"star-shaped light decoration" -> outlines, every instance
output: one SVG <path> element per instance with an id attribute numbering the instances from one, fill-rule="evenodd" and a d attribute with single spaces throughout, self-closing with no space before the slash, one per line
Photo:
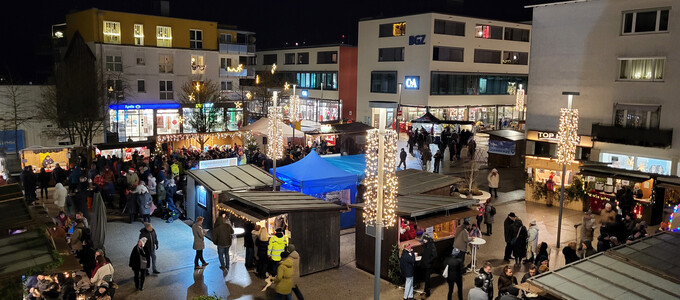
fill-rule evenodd
<path id="1" fill-rule="evenodd" d="M 290 84 L 287 82 L 285 82 L 284 87 L 285 90 L 289 90 L 290 88 Z"/>
<path id="2" fill-rule="evenodd" d="M 235 102 L 235 107 L 238 108 L 242 108 L 242 102 L 238 101 L 240 102 Z"/>
<path id="3" fill-rule="evenodd" d="M 188 97 L 190 101 L 194 101 L 195 99 L 195 97 L 193 93 L 188 96 Z"/>

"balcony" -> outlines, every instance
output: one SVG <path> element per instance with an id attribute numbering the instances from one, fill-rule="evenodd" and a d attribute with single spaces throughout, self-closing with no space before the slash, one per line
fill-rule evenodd
<path id="1" fill-rule="evenodd" d="M 663 148 L 670 147 L 672 144 L 673 129 L 651 129 L 628 127 L 620 127 L 611 125 L 597 124 L 592 124 L 592 137 L 594 141 L 613 143 L 629 145 L 651 147 L 658 147 Z"/>
<path id="2" fill-rule="evenodd" d="M 253 44 L 244 44 L 230 43 L 226 43 L 220 42 L 219 45 L 219 49 L 220 53 L 229 54 L 249 54 L 254 55 L 256 50 L 255 45 Z"/>
<path id="3" fill-rule="evenodd" d="M 228 77 L 232 76 L 237 77 L 241 77 L 254 78 L 255 74 L 255 70 L 254 66 L 240 66 L 238 67 L 229 67 L 225 69 L 220 68 L 220 74 L 219 72 L 220 77 Z"/>

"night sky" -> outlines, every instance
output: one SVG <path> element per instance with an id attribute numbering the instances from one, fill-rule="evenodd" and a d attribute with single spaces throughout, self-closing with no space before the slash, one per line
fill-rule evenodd
<path id="1" fill-rule="evenodd" d="M 434 12 L 519 22 L 531 20 L 531 10 L 523 6 L 547 0 L 320 0 L 300 0 L 296 1 L 278 0 L 243 0 L 239 1 L 223 0 L 170 0 L 170 16 L 174 17 L 215 21 L 221 24 L 236 25 L 239 29 L 257 32 L 257 49 L 280 48 L 297 43 L 311 45 L 343 43 L 357 45 L 357 20 L 374 17 L 387 17 L 428 12 Z M 51 25 L 64 22 L 66 13 L 96 7 L 102 9 L 147 14 L 160 15 L 158 0 L 130 0 L 126 1 L 106 0 L 60 0 L 46 1 L 12 0 L 3 2 L 4 7 L 0 11 L 0 34 L 2 38 L 0 72 L 5 79 L 10 75 L 15 83 L 27 83 L 42 84 L 47 80 L 51 66 L 48 48 Z"/>

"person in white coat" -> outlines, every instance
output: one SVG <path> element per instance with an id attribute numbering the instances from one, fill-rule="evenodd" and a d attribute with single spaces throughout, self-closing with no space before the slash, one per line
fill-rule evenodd
<path id="1" fill-rule="evenodd" d="M 490 196 L 497 198 L 497 191 L 499 184 L 499 175 L 498 171 L 494 167 L 487 177 Z"/>
<path id="2" fill-rule="evenodd" d="M 538 247 L 538 240 L 539 230 L 536 224 L 536 220 L 532 220 L 528 229 L 527 230 L 528 235 L 527 236 L 527 244 L 526 259 L 530 261 L 534 261 L 535 255 L 534 257 L 535 251 L 537 255 Z"/>
<path id="3" fill-rule="evenodd" d="M 57 183 L 55 186 L 55 192 L 53 196 L 54 202 L 54 203 L 59 209 L 59 211 L 65 211 L 65 207 L 66 199 L 68 193 L 66 188 L 64 187 L 62 183 Z"/>

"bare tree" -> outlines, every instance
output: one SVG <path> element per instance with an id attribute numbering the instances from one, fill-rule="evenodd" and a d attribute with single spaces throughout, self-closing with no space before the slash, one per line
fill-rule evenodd
<path id="1" fill-rule="evenodd" d="M 219 117 L 223 113 L 221 104 L 228 102 L 220 97 L 220 87 L 209 79 L 200 80 L 193 78 L 197 80 L 186 81 L 181 87 L 179 101 L 182 105 L 193 107 L 190 114 L 184 114 L 184 125 L 189 126 L 198 134 L 195 141 L 200 145 L 201 151 L 208 138 L 204 133 L 214 132 L 218 128 L 224 125 L 224 119 Z"/>
<path id="2" fill-rule="evenodd" d="M 33 119 L 33 108 L 28 106 L 32 105 L 26 98 L 26 91 L 20 86 L 14 84 L 12 79 L 10 76 L 9 84 L 4 86 L 0 90 L 0 105 L 2 108 L 0 116 L 0 120 L 3 121 L 3 128 L 10 128 L 14 133 L 14 138 L 16 150 L 19 151 L 18 135 L 19 127 L 27 121 Z"/>

